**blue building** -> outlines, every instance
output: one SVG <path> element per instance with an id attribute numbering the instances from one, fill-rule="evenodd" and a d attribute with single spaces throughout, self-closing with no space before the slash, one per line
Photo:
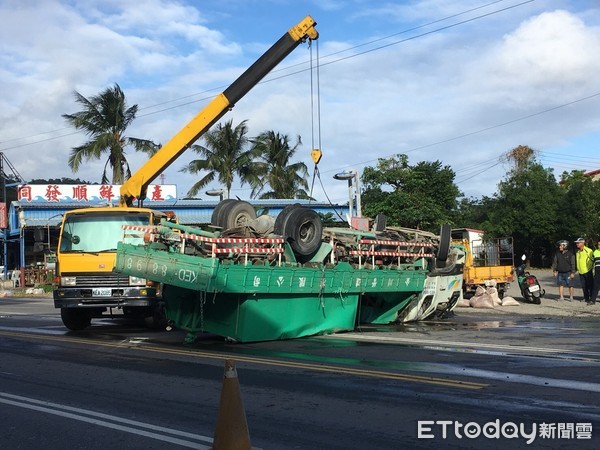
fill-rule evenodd
<path id="1" fill-rule="evenodd" d="M 45 259 L 49 253 L 53 253 L 58 245 L 59 230 L 63 214 L 69 210 L 87 207 L 106 206 L 108 202 L 96 199 L 87 201 L 76 200 L 72 198 L 63 198 L 52 201 L 38 201 L 20 196 L 18 201 L 13 201 L 8 210 L 7 228 L 3 230 L 0 236 L 3 240 L 5 257 L 3 262 L 7 270 L 33 266 L 45 266 Z M 166 199 L 161 201 L 145 201 L 143 206 L 166 212 L 173 211 L 182 225 L 199 225 L 210 224 L 213 210 L 219 201 Z M 250 203 L 257 208 L 257 214 L 266 214 L 275 217 L 288 205 L 298 203 L 324 215 L 331 214 L 332 221 L 344 222 L 348 213 L 348 205 L 335 205 L 319 202 L 312 202 L 305 200 L 251 200 Z M 33 244 L 37 242 L 44 243 L 42 252 Z M 109 203 L 116 205 L 117 201 L 114 197 Z"/>

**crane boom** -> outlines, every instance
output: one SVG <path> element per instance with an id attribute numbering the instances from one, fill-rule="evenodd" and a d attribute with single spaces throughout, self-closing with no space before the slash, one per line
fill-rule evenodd
<path id="1" fill-rule="evenodd" d="M 120 189 L 120 206 L 132 206 L 134 199 L 143 199 L 149 184 L 168 167 L 188 148 L 227 112 L 280 62 L 300 44 L 308 39 L 315 40 L 319 37 L 315 28 L 316 22 L 308 16 L 290 29 L 270 48 L 223 92 L 218 95 L 157 152 L 147 161 L 127 180 L 123 183 Z"/>

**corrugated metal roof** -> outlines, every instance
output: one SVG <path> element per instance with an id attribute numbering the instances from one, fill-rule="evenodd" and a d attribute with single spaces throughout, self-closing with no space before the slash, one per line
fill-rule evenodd
<path id="1" fill-rule="evenodd" d="M 16 233 L 21 225 L 26 227 L 59 226 L 65 212 L 74 209 L 106 205 L 81 204 L 76 202 L 70 203 L 41 203 L 11 202 L 9 215 L 10 229 L 11 233 Z M 185 225 L 204 224 L 210 223 L 213 210 L 220 201 L 184 200 L 168 203 L 153 203 L 152 208 L 163 212 L 172 211 L 176 214 L 180 223 Z M 347 205 L 331 205 L 323 203 L 311 202 L 304 200 L 259 200 L 249 202 L 258 209 L 260 214 L 266 212 L 273 217 L 277 216 L 285 206 L 297 203 L 307 206 L 320 213 L 340 213 L 343 218 L 348 211 Z"/>

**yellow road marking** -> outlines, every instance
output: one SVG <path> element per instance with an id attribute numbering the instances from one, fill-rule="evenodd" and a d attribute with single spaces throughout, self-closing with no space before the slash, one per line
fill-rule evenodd
<path id="1" fill-rule="evenodd" d="M 290 361 L 282 361 L 265 358 L 233 354 L 200 351 L 188 349 L 161 348 L 151 345 L 126 345 L 122 342 L 113 343 L 96 340 L 62 336 L 55 336 L 31 334 L 23 332 L 7 331 L 0 330 L 0 335 L 17 337 L 29 339 L 57 341 L 113 348 L 126 348 L 155 353 L 159 353 L 197 357 L 220 360 L 231 359 L 242 362 L 288 368 L 302 369 L 319 372 L 336 373 L 374 378 L 413 382 L 469 389 L 481 389 L 488 386 L 487 384 L 458 380 L 454 380 L 432 377 L 373 370 L 368 370 L 328 365 L 319 365 Z"/>

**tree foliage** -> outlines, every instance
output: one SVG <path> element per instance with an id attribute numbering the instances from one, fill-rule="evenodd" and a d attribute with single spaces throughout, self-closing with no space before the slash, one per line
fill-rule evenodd
<path id="1" fill-rule="evenodd" d="M 302 140 L 298 135 L 295 145 L 291 146 L 289 137 L 271 130 L 262 133 L 252 140 L 252 152 L 258 160 L 257 171 L 260 181 L 253 191 L 252 196 L 258 195 L 262 199 L 309 199 L 307 178 L 308 174 L 307 166 L 302 162 L 291 162 Z M 264 193 L 265 188 L 271 189 Z"/>
<path id="2" fill-rule="evenodd" d="M 558 203 L 562 194 L 561 189 L 554 176 L 551 169 L 546 169 L 538 163 L 534 162 L 508 173 L 508 178 L 499 184 L 498 191 L 490 205 L 489 218 L 481 225 L 485 231 L 494 236 L 513 236 L 515 248 L 519 252 L 524 252 L 530 256 L 535 253 L 539 255 L 548 254 L 552 251 L 552 243 L 557 231 Z"/>
<path id="3" fill-rule="evenodd" d="M 102 184 L 109 183 L 108 169 L 111 169 L 112 184 L 121 184 L 132 175 L 126 157 L 125 147 L 132 146 L 135 150 L 151 154 L 157 151 L 158 145 L 149 140 L 125 136 L 127 129 L 135 118 L 138 110 L 137 104 L 128 108 L 125 96 L 119 85 L 115 85 L 88 99 L 79 93 L 75 92 L 76 102 L 84 106 L 81 111 L 71 114 L 62 114 L 68 123 L 77 129 L 85 132 L 90 138 L 85 144 L 72 148 L 68 163 L 73 172 L 77 172 L 83 162 L 93 159 L 100 159 L 104 153 L 108 155 L 102 176 Z"/>
<path id="4" fill-rule="evenodd" d="M 413 166 L 408 165 L 408 156 L 402 154 L 388 159 L 379 159 L 376 167 L 366 167 L 363 171 L 361 178 L 364 189 L 362 196 L 363 214 L 373 217 L 379 213 L 385 214 L 388 219 L 388 224 L 433 231 L 439 230 L 439 226 L 444 223 L 450 223 L 456 211 L 457 203 L 457 197 L 461 194 L 458 188 L 454 183 L 455 172 L 448 166 L 442 166 L 441 161 L 427 162 L 420 162 Z"/>
<path id="5" fill-rule="evenodd" d="M 595 240 L 600 238 L 600 180 L 594 180 L 588 176 L 584 176 L 582 171 L 574 171 L 569 174 L 563 173 L 561 183 L 564 194 L 561 198 L 559 204 L 559 214 L 557 226 L 560 235 L 570 237 L 582 237 Z"/>
<path id="6" fill-rule="evenodd" d="M 219 123 L 208 131 L 203 137 L 204 145 L 194 145 L 190 148 L 203 158 L 194 160 L 180 170 L 184 172 L 195 174 L 205 172 L 204 176 L 191 187 L 187 194 L 190 198 L 196 196 L 198 192 L 216 179 L 226 188 L 229 198 L 235 175 L 239 176 L 243 185 L 246 181 L 252 186 L 258 185 L 259 181 L 257 174 L 257 168 L 253 160 L 253 152 L 247 148 L 249 143 L 247 121 L 242 121 L 235 128 L 230 120 L 224 123 Z"/>
<path id="7" fill-rule="evenodd" d="M 513 168 L 499 184 L 496 192 L 492 197 L 463 198 L 454 183 L 454 172 L 448 167 L 443 167 L 440 162 L 420 162 L 412 166 L 408 164 L 408 158 L 404 155 L 379 160 L 377 166 L 365 168 L 361 177 L 364 189 L 362 196 L 364 214 L 371 218 L 382 212 L 388 217 L 388 224 L 424 229 L 435 232 L 441 223 L 449 223 L 456 227 L 482 229 L 488 237 L 502 237 L 509 236 L 513 238 L 516 257 L 525 252 L 533 265 L 549 265 L 558 240 L 566 239 L 572 242 L 578 236 L 596 242 L 600 237 L 600 180 L 596 180 L 580 171 L 562 174 L 561 183 L 557 182 L 552 169 L 543 167 L 536 159 L 534 150 L 521 144 L 505 154 L 505 159 L 513 162 Z"/>
<path id="8" fill-rule="evenodd" d="M 69 177 L 60 177 L 62 178 L 38 179 L 33 179 L 27 184 L 32 184 L 37 185 L 41 184 L 45 185 L 52 184 L 73 184 L 77 185 L 88 184 L 86 185 L 97 184 L 91 182 L 82 180 L 78 178 L 74 179 Z"/>
<path id="9" fill-rule="evenodd" d="M 239 177 L 242 185 L 249 184 L 252 189 L 251 197 L 260 196 L 261 199 L 310 199 L 306 178 L 308 173 L 306 165 L 301 162 L 293 162 L 292 158 L 301 144 L 300 136 L 292 146 L 289 137 L 272 130 L 263 132 L 253 139 L 248 137 L 247 121 L 243 121 L 234 127 L 231 120 L 223 124 L 218 124 L 203 136 L 204 145 L 195 145 L 191 148 L 203 157 L 201 159 L 193 160 L 180 171 L 196 174 L 203 173 L 202 178 L 193 185 L 187 195 L 192 198 L 203 188 L 215 180 L 226 187 L 229 197 L 235 177 Z"/>

